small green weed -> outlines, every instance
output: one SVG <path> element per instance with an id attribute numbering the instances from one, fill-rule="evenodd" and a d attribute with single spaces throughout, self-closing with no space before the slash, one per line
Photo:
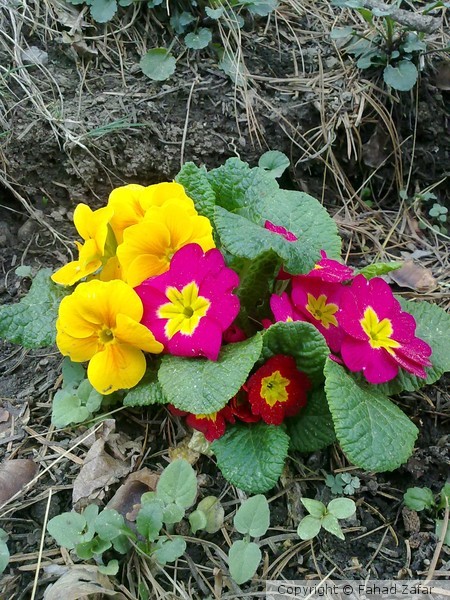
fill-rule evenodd
<path id="1" fill-rule="evenodd" d="M 435 496 L 430 488 L 426 487 L 421 488 L 417 487 L 408 488 L 403 497 L 405 505 L 410 509 L 417 512 L 426 511 L 434 511 L 435 532 L 438 537 L 442 535 L 444 520 L 438 518 L 440 512 L 450 505 L 450 481 L 447 481 L 440 492 L 438 500 L 435 499 Z M 450 527 L 447 526 L 447 530 L 445 534 L 444 541 L 446 545 L 450 546 Z"/>
<path id="2" fill-rule="evenodd" d="M 322 527 L 327 531 L 342 540 L 346 539 L 338 522 L 339 519 L 345 519 L 351 517 L 356 511 L 356 506 L 354 501 L 348 498 L 338 498 L 334 499 L 326 506 L 320 501 L 301 497 L 301 501 L 310 514 L 304 517 L 300 522 L 298 526 L 297 533 L 302 540 L 310 540 L 318 535 Z"/>
<path id="3" fill-rule="evenodd" d="M 6 543 L 8 539 L 8 534 L 4 530 L 0 528 L 0 574 L 3 573 L 7 566 L 8 565 L 10 556 L 8 547 Z"/>
<path id="4" fill-rule="evenodd" d="M 408 30 L 405 26 L 398 24 L 391 16 L 396 7 L 395 4 L 385 10 L 364 8 L 364 4 L 356 0 L 333 0 L 333 5 L 357 10 L 371 28 L 368 34 L 362 35 L 350 27 L 336 28 L 332 30 L 331 35 L 332 39 L 341 40 L 346 52 L 355 57 L 357 67 L 364 70 L 372 68 L 382 68 L 384 82 L 390 87 L 399 91 L 410 91 L 414 86 L 418 77 L 418 67 L 420 55 L 427 50 L 423 34 Z"/>
<path id="5" fill-rule="evenodd" d="M 360 480 L 357 476 L 353 476 L 349 473 L 343 473 L 335 476 L 328 474 L 326 477 L 325 483 L 330 489 L 332 494 L 339 495 L 343 493 L 347 495 L 353 495 L 360 487 Z"/>

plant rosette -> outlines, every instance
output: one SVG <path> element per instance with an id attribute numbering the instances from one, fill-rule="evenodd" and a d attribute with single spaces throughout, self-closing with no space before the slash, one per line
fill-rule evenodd
<path id="1" fill-rule="evenodd" d="M 58 394 L 54 419 L 60 426 L 84 421 L 113 397 L 129 407 L 167 404 L 171 412 L 186 419 L 187 425 L 202 432 L 224 476 L 241 490 L 257 494 L 272 489 L 281 474 L 289 448 L 307 454 L 337 442 L 353 465 L 375 472 L 394 470 L 411 456 L 419 430 L 390 397 L 437 381 L 450 367 L 449 316 L 434 304 L 397 299 L 381 275 L 401 265 L 394 263 L 369 265 L 358 272 L 340 260 L 341 243 L 334 220 L 316 199 L 302 192 L 281 190 L 276 180 L 288 163 L 261 160 L 255 169 L 235 157 L 211 172 L 187 162 L 174 181 L 149 186 L 127 185 L 113 190 L 106 205 L 96 210 L 80 203 L 74 211 L 74 222 L 80 239 L 75 243 L 79 256 L 50 275 L 48 269 L 38 273 L 27 296 L 16 305 L 0 307 L 0 337 L 33 348 L 56 344 L 65 358 L 62 390 Z M 86 380 L 81 364 L 87 365 Z"/>

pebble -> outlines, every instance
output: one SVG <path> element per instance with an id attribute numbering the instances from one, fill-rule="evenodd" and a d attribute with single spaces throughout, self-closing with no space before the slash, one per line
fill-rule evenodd
<path id="1" fill-rule="evenodd" d="M 22 59 L 24 63 L 39 65 L 46 65 L 48 62 L 48 53 L 35 46 L 32 46 L 27 49 L 22 50 Z"/>

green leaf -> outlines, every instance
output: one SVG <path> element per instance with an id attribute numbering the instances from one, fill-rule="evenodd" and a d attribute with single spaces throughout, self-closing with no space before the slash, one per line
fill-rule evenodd
<path id="1" fill-rule="evenodd" d="M 320 531 L 322 524 L 322 519 L 308 515 L 300 521 L 297 529 L 297 533 L 300 538 L 305 541 L 312 539 L 317 536 Z"/>
<path id="2" fill-rule="evenodd" d="M 444 523 L 444 521 L 442 520 L 437 519 L 435 522 L 435 533 L 439 540 L 440 539 L 442 535 Z M 444 538 L 444 544 L 448 546 L 450 546 L 450 528 L 447 524 L 447 529 Z"/>
<path id="3" fill-rule="evenodd" d="M 163 566 L 168 562 L 174 562 L 186 551 L 186 542 L 181 536 L 172 536 L 170 539 L 165 536 L 161 536 L 158 540 L 154 554 L 154 556 L 158 562 Z"/>
<path id="4" fill-rule="evenodd" d="M 78 544 L 85 541 L 84 532 L 86 525 L 86 520 L 84 516 L 73 511 L 58 515 L 49 520 L 47 527 L 48 532 L 56 540 L 57 544 L 68 549 L 73 549 Z"/>
<path id="5" fill-rule="evenodd" d="M 167 403 L 167 399 L 164 394 L 159 381 L 155 380 L 153 381 L 148 381 L 142 382 L 130 390 L 126 395 L 123 401 L 123 405 L 128 407 L 145 406 L 156 404 L 163 404 Z"/>
<path id="6" fill-rule="evenodd" d="M 314 390 L 308 394 L 308 401 L 306 407 L 301 410 L 298 415 L 286 420 L 287 430 L 291 440 L 291 447 L 300 452 L 306 453 L 313 452 L 324 448 L 333 443 L 336 439 L 332 417 L 328 405 L 324 389 L 320 387 Z"/>
<path id="7" fill-rule="evenodd" d="M 418 77 L 418 72 L 416 67 L 410 60 L 401 60 L 396 67 L 389 65 L 386 66 L 383 73 L 383 78 L 386 84 L 395 89 L 401 91 L 410 91 L 414 86 Z"/>
<path id="8" fill-rule="evenodd" d="M 417 511 L 421 511 L 425 509 L 429 509 L 435 506 L 434 494 L 430 488 L 426 487 L 421 488 L 417 487 L 411 487 L 413 488 L 408 488 L 406 492 L 403 497 L 405 505 L 412 510 Z"/>
<path id="9" fill-rule="evenodd" d="M 171 503 L 165 507 L 163 517 L 163 522 L 166 524 L 170 524 L 179 523 L 183 518 L 185 514 L 185 509 L 177 504 Z"/>
<path id="10" fill-rule="evenodd" d="M 362 274 L 365 278 L 369 280 L 374 277 L 377 277 L 398 269 L 402 267 L 403 263 L 396 261 L 390 261 L 392 262 L 381 263 L 377 263 L 369 265 L 359 270 L 358 273 Z"/>
<path id="11" fill-rule="evenodd" d="M 327 511 L 333 515 L 338 519 L 346 519 L 352 516 L 356 511 L 356 506 L 354 501 L 350 499 L 346 498 L 336 498 L 329 503 L 327 507 Z"/>
<path id="12" fill-rule="evenodd" d="M 345 537 L 340 526 L 336 517 L 332 514 L 327 514 L 323 519 L 321 523 L 322 527 L 327 531 L 342 540 L 345 540 Z"/>
<path id="13" fill-rule="evenodd" d="M 221 7 L 214 9 L 207 6 L 205 6 L 205 12 L 208 17 L 215 20 L 219 19 L 224 13 L 225 8 Z"/>
<path id="14" fill-rule="evenodd" d="M 85 370 L 83 366 L 79 363 L 75 363 L 71 361 L 68 357 L 65 357 L 62 364 L 62 373 L 64 385 L 64 388 L 74 387 L 75 389 L 85 378 Z"/>
<path id="15" fill-rule="evenodd" d="M 399 408 L 388 399 L 376 386 L 363 382 L 358 382 L 343 367 L 328 359 L 325 366 L 325 389 L 337 436 L 343 451 L 354 464 L 369 471 L 379 472 L 393 470 L 406 462 L 411 455 L 418 432 L 416 427 Z"/>
<path id="16" fill-rule="evenodd" d="M 83 406 L 85 406 L 90 413 L 91 414 L 97 411 L 101 406 L 103 400 L 103 396 L 98 392 L 94 389 L 89 380 L 85 379 L 80 384 L 77 391 L 77 394 L 81 401 Z"/>
<path id="17" fill-rule="evenodd" d="M 200 530 L 205 529 L 207 524 L 207 518 L 204 512 L 198 509 L 194 511 L 189 515 L 189 521 L 191 528 L 193 534 Z"/>
<path id="18" fill-rule="evenodd" d="M 159 81 L 163 81 L 167 79 L 175 72 L 176 64 L 176 59 L 164 48 L 156 48 L 148 51 L 140 60 L 140 66 L 144 74 L 153 80 Z"/>
<path id="19" fill-rule="evenodd" d="M 184 459 L 176 459 L 167 466 L 162 473 L 158 481 L 156 490 L 157 498 L 163 501 L 165 504 L 174 503 L 183 508 L 188 508 L 193 504 L 197 493 L 197 481 L 195 472 L 191 465 Z"/>
<path id="20" fill-rule="evenodd" d="M 388 395 L 397 394 L 404 390 L 413 391 L 435 382 L 446 372 L 450 371 L 450 339 L 448 333 L 450 329 L 450 315 L 437 306 L 424 301 L 418 302 L 411 302 L 398 298 L 403 310 L 413 315 L 417 323 L 416 336 L 422 339 L 432 347 L 433 352 L 430 358 L 432 366 L 425 369 L 427 375 L 426 379 L 419 378 L 401 369 L 398 376 L 390 382 L 377 386 Z"/>
<path id="21" fill-rule="evenodd" d="M 337 233 L 336 224 L 319 202 L 307 194 L 290 190 L 278 190 L 268 198 L 252 198 L 245 209 L 246 215 L 231 213 L 220 206 L 216 206 L 215 223 L 221 242 L 227 251 L 238 257 L 253 259 L 263 253 L 271 250 L 277 254 L 284 263 L 285 269 L 292 274 L 304 273 L 312 269 L 320 257 L 320 250 L 325 250 L 331 258 L 339 258 L 341 241 Z M 266 221 L 284 227 L 298 238 L 296 241 L 289 241 L 282 236 L 263 227 Z"/>
<path id="22" fill-rule="evenodd" d="M 300 500 L 312 517 L 320 519 L 326 514 L 326 509 L 325 505 L 321 502 L 313 499 L 305 498 L 301 498 Z"/>
<path id="23" fill-rule="evenodd" d="M 234 542 L 230 548 L 228 558 L 229 568 L 231 576 L 238 585 L 240 585 L 251 579 L 256 572 L 262 557 L 260 548 L 254 543 L 240 540 Z"/>
<path id="24" fill-rule="evenodd" d="M 279 151 L 268 151 L 261 156 L 258 162 L 258 166 L 268 172 L 271 176 L 275 178 L 279 178 L 289 166 L 290 164 L 289 158 L 283 153 Z"/>
<path id="25" fill-rule="evenodd" d="M 78 557 L 84 560 L 88 560 L 96 555 L 100 555 L 111 547 L 111 542 L 106 540 L 101 539 L 101 537 L 97 536 L 90 540 L 76 545 L 75 550 Z"/>
<path id="26" fill-rule="evenodd" d="M 273 282 L 279 270 L 280 263 L 276 254 L 270 251 L 259 256 L 253 260 L 244 260 L 245 265 L 244 268 L 239 270 L 240 285 L 237 292 L 241 305 L 241 316 L 244 323 L 248 323 L 249 318 L 259 320 L 270 315 L 269 294 Z"/>
<path id="27" fill-rule="evenodd" d="M 216 456 L 218 465 L 225 478 L 234 485 L 249 493 L 264 493 L 271 489 L 276 483 L 282 472 L 289 445 L 289 438 L 281 427 L 273 426 L 260 422 L 253 425 L 239 423 L 229 427 L 223 436 L 212 443 L 211 447 Z"/>
<path id="28" fill-rule="evenodd" d="M 218 64 L 219 69 L 220 69 L 230 78 L 234 85 L 242 87 L 245 85 L 245 81 L 243 73 L 242 64 L 240 61 L 238 56 L 234 56 L 229 50 L 225 50 Z M 234 13 L 237 18 L 241 16 Z"/>
<path id="29" fill-rule="evenodd" d="M 97 568 L 99 572 L 105 575 L 115 575 L 118 573 L 119 569 L 119 564 L 117 560 L 113 559 L 109 561 L 107 565 L 98 565 Z"/>
<path id="30" fill-rule="evenodd" d="M 208 173 L 208 179 L 216 197 L 216 203 L 231 212 L 256 204 L 266 198 L 269 202 L 280 189 L 275 179 L 262 169 L 258 168 L 252 168 L 246 163 L 237 158 L 230 158 L 224 164 Z"/>
<path id="31" fill-rule="evenodd" d="M 265 534 L 270 524 L 270 514 L 268 502 L 264 495 L 259 494 L 244 501 L 237 511 L 234 518 L 234 525 L 236 530 L 240 533 L 254 537 L 259 537 Z"/>
<path id="32" fill-rule="evenodd" d="M 438 508 L 439 509 L 445 508 L 447 504 L 450 505 L 450 482 L 446 482 L 440 493 L 440 499 L 439 503 Z"/>
<path id="33" fill-rule="evenodd" d="M 104 540 L 110 541 L 124 532 L 125 524 L 123 516 L 114 509 L 103 509 L 96 518 L 94 524 L 95 529 L 99 536 Z"/>
<path id="34" fill-rule="evenodd" d="M 90 9 L 90 13 L 92 17 L 96 22 L 101 23 L 105 23 L 111 20 L 114 16 L 117 11 L 117 4 L 116 0 L 93 0 Z"/>
<path id="35" fill-rule="evenodd" d="M 138 513 L 136 520 L 137 531 L 148 540 L 153 541 L 158 537 L 163 525 L 163 513 L 164 509 L 162 503 L 157 500 L 143 503 Z"/>
<path id="36" fill-rule="evenodd" d="M 249 373 L 259 356 L 262 348 L 262 336 L 258 334 L 251 338 L 239 343 L 231 344 L 223 348 L 220 353 L 217 362 L 201 358 L 187 359 L 183 357 L 169 356 L 164 356 L 158 373 L 158 377 L 168 401 L 177 408 L 195 414 L 209 414 L 222 409 L 229 400 L 235 395 L 246 380 Z"/>
<path id="37" fill-rule="evenodd" d="M 28 265 L 19 265 L 15 270 L 15 275 L 19 277 L 31 277 L 32 271 L 32 267 Z"/>
<path id="38" fill-rule="evenodd" d="M 58 428 L 63 428 L 71 424 L 75 424 L 80 423 L 88 419 L 91 415 L 90 411 L 83 405 L 81 400 L 77 395 L 76 390 L 72 391 L 70 390 L 62 389 L 57 391 L 53 399 L 51 421 L 54 426 Z"/>
<path id="39" fill-rule="evenodd" d="M 0 529 L 0 574 L 4 572 L 9 562 L 10 555 L 8 547 L 6 541 L 8 537 L 6 533 L 3 529 Z"/>
<path id="40" fill-rule="evenodd" d="M 199 214 L 205 216 L 212 221 L 214 216 L 215 198 L 215 194 L 209 182 L 207 172 L 205 167 L 197 167 L 193 162 L 188 162 L 183 165 L 175 180 L 183 186 L 187 194 L 194 202 L 195 208 Z"/>
<path id="41" fill-rule="evenodd" d="M 280 354 L 293 356 L 296 361 L 297 368 L 306 374 L 313 383 L 321 383 L 323 380 L 323 370 L 326 359 L 330 352 L 328 347 L 323 337 L 317 329 L 309 323 L 298 321 L 293 321 L 289 322 L 277 322 L 266 330 L 263 335 L 263 344 L 262 357 L 266 360 L 275 355 Z"/>
<path id="42" fill-rule="evenodd" d="M 86 521 L 86 532 L 84 535 L 84 540 L 88 541 L 92 540 L 95 534 L 95 521 L 99 513 L 99 507 L 94 504 L 89 504 L 83 512 L 83 516 Z"/>
<path id="43" fill-rule="evenodd" d="M 194 33 L 190 33 L 186 35 L 184 40 L 187 47 L 191 49 L 198 50 L 202 49 L 207 47 L 212 40 L 212 34 L 210 30 L 206 28 L 200 28 Z"/>
<path id="44" fill-rule="evenodd" d="M 53 283 L 50 278 L 52 271 L 48 269 L 44 269 L 38 272 L 27 295 L 21 299 L 19 303 L 0 306 L 0 338 L 23 346 L 27 348 L 39 348 L 51 346 L 55 343 L 56 331 L 55 325 L 57 318 L 59 305 L 63 297 L 70 291 Z"/>
<path id="45" fill-rule="evenodd" d="M 214 496 L 207 496 L 197 505 L 197 510 L 202 512 L 206 518 L 206 524 L 203 528 L 208 533 L 215 533 L 222 527 L 224 520 L 224 510 L 218 498 Z"/>

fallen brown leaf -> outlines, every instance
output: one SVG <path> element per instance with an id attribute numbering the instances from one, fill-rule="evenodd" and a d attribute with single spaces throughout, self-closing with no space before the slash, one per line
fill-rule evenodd
<path id="1" fill-rule="evenodd" d="M 92 501 L 104 498 L 106 492 L 111 485 L 117 482 L 131 471 L 133 465 L 132 457 L 140 452 L 140 443 L 131 440 L 123 434 L 114 434 L 110 422 L 105 429 L 95 433 L 100 436 L 91 446 L 86 456 L 80 472 L 74 482 L 73 493 L 73 505 L 78 509 L 82 508 Z"/>
<path id="2" fill-rule="evenodd" d="M 114 509 L 123 515 L 125 519 L 131 522 L 135 521 L 137 512 L 140 507 L 142 495 L 147 492 L 156 490 L 156 485 L 159 479 L 159 474 L 154 472 L 147 468 L 142 469 L 130 474 L 122 485 L 118 489 L 113 497 L 108 504 L 106 508 Z"/>
<path id="3" fill-rule="evenodd" d="M 72 566 L 54 583 L 49 585 L 44 592 L 44 600 L 79 600 L 84 599 L 88 596 L 99 600 L 105 596 L 114 600 L 127 600 L 123 594 L 115 591 L 112 583 L 106 575 L 101 574 L 95 566 L 87 565 L 81 566 Z"/>
<path id="4" fill-rule="evenodd" d="M 430 269 L 422 267 L 411 260 L 405 262 L 400 269 L 390 272 L 389 275 L 391 280 L 401 287 L 405 287 L 420 292 L 427 292 L 436 288 L 437 283 Z"/>
<path id="5" fill-rule="evenodd" d="M 30 459 L 11 459 L 3 462 L 0 466 L 0 506 L 5 503 L 17 493 L 34 478 L 38 470 L 38 465 Z"/>
<path id="6" fill-rule="evenodd" d="M 441 62 L 438 66 L 435 78 L 435 84 L 438 89 L 443 90 L 450 90 L 450 62 Z"/>

